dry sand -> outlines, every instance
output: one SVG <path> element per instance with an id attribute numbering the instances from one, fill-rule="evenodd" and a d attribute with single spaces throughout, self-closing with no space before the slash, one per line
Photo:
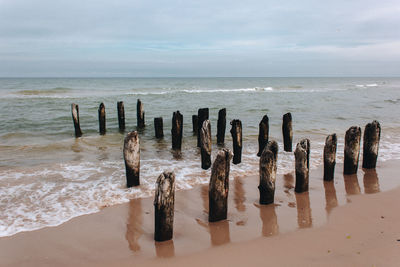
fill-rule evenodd
<path id="1" fill-rule="evenodd" d="M 230 185 L 228 220 L 211 224 L 207 222 L 208 197 L 207 185 L 198 186 L 191 190 L 177 192 L 176 198 L 174 239 L 168 242 L 158 243 L 153 241 L 153 206 L 151 198 L 133 200 L 129 203 L 104 209 L 99 213 L 82 216 L 56 227 L 50 227 L 35 231 L 20 233 L 13 236 L 0 238 L 0 265 L 23 266 L 77 266 L 159 266 L 206 266 L 210 265 L 227 266 L 248 266 L 400 266 L 400 214 L 397 210 L 400 203 L 400 187 L 381 194 L 377 192 L 399 185 L 398 162 L 381 163 L 376 172 L 365 172 L 360 170 L 357 176 L 344 177 L 340 173 L 343 167 L 338 164 L 335 183 L 323 183 L 321 169 L 312 172 L 313 178 L 309 193 L 293 194 L 294 177 L 290 174 L 278 177 L 279 189 L 276 193 L 276 205 L 259 206 L 257 202 L 258 198 L 258 177 L 234 177 Z"/>

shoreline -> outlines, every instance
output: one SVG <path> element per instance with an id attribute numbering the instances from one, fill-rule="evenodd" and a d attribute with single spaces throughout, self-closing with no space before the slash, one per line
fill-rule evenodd
<path id="1" fill-rule="evenodd" d="M 28 232 L 23 232 L 7 237 L 0 238 L 0 265 L 80 265 L 143 264 L 147 265 L 167 263 L 174 265 L 184 264 L 184 259 L 193 258 L 199 264 L 213 254 L 218 259 L 216 250 L 224 254 L 224 263 L 230 260 L 234 266 L 239 262 L 234 260 L 241 250 L 249 252 L 249 247 L 271 245 L 266 243 L 276 243 L 282 250 L 292 255 L 293 251 L 285 248 L 300 236 L 299 251 L 305 250 L 313 242 L 319 243 L 325 241 L 315 233 L 322 232 L 321 236 L 330 236 L 329 231 L 337 226 L 354 225 L 350 218 L 346 218 L 344 223 L 338 222 L 338 214 L 345 212 L 347 217 L 366 217 L 367 226 L 374 222 L 364 214 L 347 211 L 352 210 L 353 202 L 359 203 L 357 209 L 368 210 L 366 203 L 372 199 L 386 203 L 387 212 L 394 213 L 394 209 L 387 205 L 387 198 L 393 198 L 396 192 L 400 192 L 399 182 L 396 188 L 387 192 L 364 196 L 352 196 L 362 193 L 375 193 L 386 187 L 384 180 L 396 178 L 396 165 L 399 161 L 379 162 L 377 171 L 378 175 L 367 175 L 360 169 L 356 178 L 344 179 L 341 173 L 343 167 L 340 163 L 336 165 L 335 183 L 327 184 L 322 181 L 322 167 L 310 172 L 310 193 L 293 194 L 294 174 L 278 175 L 277 183 L 281 185 L 276 193 L 275 205 L 258 206 L 258 176 L 235 176 L 230 181 L 230 188 L 228 210 L 228 220 L 216 223 L 209 224 L 207 219 L 208 201 L 208 184 L 195 186 L 193 189 L 177 191 L 175 210 L 174 237 L 172 241 L 157 243 L 153 242 L 153 198 L 142 198 L 134 199 L 127 203 L 105 208 L 97 213 L 77 217 L 61 225 Z M 257 261 L 256 255 L 242 257 Z M 315 240 L 307 241 L 310 235 L 315 235 Z M 259 258 L 272 256 L 261 253 Z M 268 250 L 277 250 L 273 244 Z M 275 256 L 284 252 L 270 253 Z M 305 260 L 302 252 L 298 257 Z M 281 264 L 278 258 L 276 264 Z"/>

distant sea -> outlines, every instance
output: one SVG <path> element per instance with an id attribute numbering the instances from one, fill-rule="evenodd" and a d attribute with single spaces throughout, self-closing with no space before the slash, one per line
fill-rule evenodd
<path id="1" fill-rule="evenodd" d="M 293 147 L 302 138 L 306 137 L 311 139 L 311 169 L 321 166 L 324 141 L 328 134 L 338 133 L 338 148 L 337 163 L 343 162 L 343 142 L 345 131 L 354 124 L 363 128 L 369 122 L 376 119 L 381 123 L 382 131 L 378 163 L 393 159 L 400 159 L 400 78 L 0 78 L 0 236 L 7 236 L 23 231 L 58 225 L 74 217 L 95 212 L 103 207 L 125 202 L 132 198 L 150 196 L 153 192 L 156 178 L 163 170 L 175 170 L 178 190 L 188 189 L 199 183 L 208 183 L 210 170 L 205 171 L 200 168 L 200 156 L 192 130 L 191 117 L 200 108 L 209 107 L 213 139 L 213 157 L 218 149 L 215 136 L 218 109 L 227 108 L 226 147 L 232 148 L 229 120 L 240 119 L 243 125 L 243 163 L 231 166 L 231 177 L 237 175 L 258 175 L 257 139 L 259 122 L 266 113 L 270 118 L 270 138 L 279 142 L 278 173 L 282 174 L 294 172 L 294 153 L 283 152 L 281 126 L 283 113 L 292 112 L 294 135 Z M 122 153 L 124 134 L 118 131 L 117 101 L 124 101 L 127 131 L 136 130 L 136 99 L 143 101 L 147 126 L 140 132 L 141 148 L 141 187 L 126 189 L 125 172 Z M 171 150 L 171 138 L 170 134 L 172 113 L 178 110 L 184 115 L 184 137 L 181 157 L 177 158 Z M 75 138 L 70 108 L 71 102 L 79 105 L 81 128 L 84 135 L 80 138 Z M 98 134 L 97 108 L 102 101 L 106 108 L 107 132 L 103 137 Z M 158 141 L 154 137 L 153 119 L 160 116 L 164 119 L 164 139 Z"/>

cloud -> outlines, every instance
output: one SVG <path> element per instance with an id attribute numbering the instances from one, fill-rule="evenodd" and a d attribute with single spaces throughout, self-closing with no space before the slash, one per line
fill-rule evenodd
<path id="1" fill-rule="evenodd" d="M 379 2 L 370 0 L 348 1 L 341 0 L 329 2 L 323 1 L 232 1 L 183 1 L 179 0 L 155 1 L 89 0 L 85 1 L 15 0 L 0 0 L 0 61 L 7 62 L 10 67 L 0 66 L 0 76 L 53 75 L 58 76 L 78 74 L 94 75 L 88 71 L 91 67 L 97 69 L 96 74 L 100 76 L 109 73 L 123 73 L 135 76 L 146 75 L 151 76 L 183 75 L 195 76 L 199 75 L 226 74 L 241 76 L 252 71 L 257 75 L 272 73 L 283 76 L 299 74 L 299 60 L 305 61 L 301 73 L 305 75 L 328 74 L 342 65 L 357 66 L 361 75 L 373 73 L 372 67 L 367 67 L 360 62 L 387 61 L 391 67 L 378 69 L 377 73 L 393 75 L 393 66 L 400 63 L 400 56 L 397 47 L 400 40 L 400 15 L 400 3 L 396 1 Z M 317 62 L 332 62 L 329 66 L 321 64 Z M 231 62 L 240 62 L 242 66 L 237 66 Z M 271 71 L 274 65 L 279 71 Z"/>

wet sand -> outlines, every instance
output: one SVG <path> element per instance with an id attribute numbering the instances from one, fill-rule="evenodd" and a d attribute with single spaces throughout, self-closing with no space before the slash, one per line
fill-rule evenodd
<path id="1" fill-rule="evenodd" d="M 0 238 L 0 265 L 22 266 L 45 265 L 49 266 L 76 265 L 84 266 L 93 265 L 169 265 L 178 266 L 197 265 L 243 265 L 247 264 L 264 266 L 268 263 L 281 266 L 327 266 L 397 266 L 400 259 L 400 231 L 398 227 L 400 216 L 397 211 L 400 195 L 400 188 L 381 193 L 400 184 L 397 172 L 398 161 L 379 163 L 377 171 L 359 170 L 357 175 L 344 177 L 341 173 L 343 165 L 337 164 L 335 182 L 322 182 L 322 168 L 311 172 L 310 192 L 299 194 L 292 192 L 295 180 L 293 172 L 278 177 L 275 205 L 258 206 L 258 177 L 250 176 L 246 177 L 236 176 L 230 182 L 228 220 L 215 223 L 208 223 L 208 185 L 197 186 L 191 190 L 179 191 L 176 194 L 174 237 L 172 241 L 159 243 L 153 241 L 153 198 L 133 199 L 128 203 L 107 208 L 96 214 L 82 216 L 56 227 L 50 227 L 35 231 L 19 233 L 13 236 Z"/>

